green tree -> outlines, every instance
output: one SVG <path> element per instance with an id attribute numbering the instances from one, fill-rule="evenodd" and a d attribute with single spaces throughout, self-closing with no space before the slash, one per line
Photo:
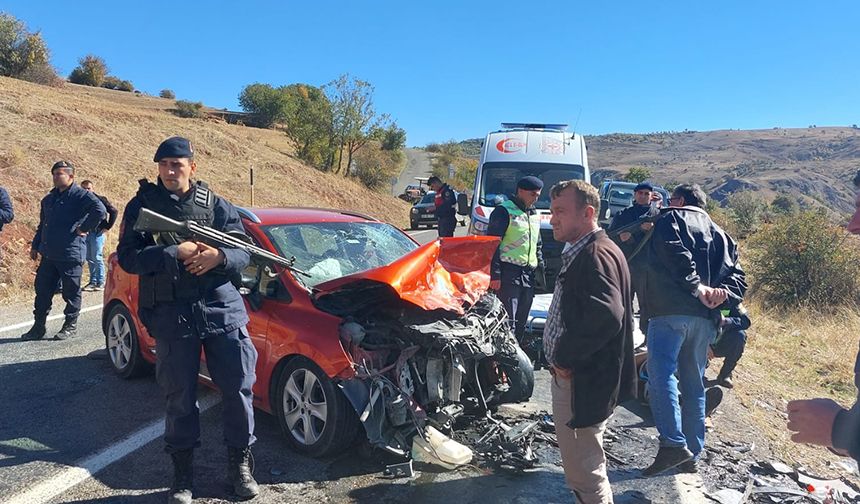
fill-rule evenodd
<path id="1" fill-rule="evenodd" d="M 375 133 L 381 145 L 382 150 L 394 151 L 403 150 L 406 145 L 406 131 L 403 129 L 397 126 L 396 122 L 393 122 L 387 126 L 389 127 L 377 129 Z"/>
<path id="2" fill-rule="evenodd" d="M 100 86 L 109 89 L 131 92 L 134 91 L 134 86 L 132 82 L 127 80 L 123 80 L 118 78 L 114 76 L 106 76 Z"/>
<path id="3" fill-rule="evenodd" d="M 268 84 L 255 83 L 247 86 L 242 90 L 239 96 L 239 103 L 243 110 L 254 115 L 258 126 L 266 128 L 270 128 L 276 124 L 281 122 L 285 119 L 286 111 L 286 102 L 284 93 Z"/>
<path id="4" fill-rule="evenodd" d="M 772 212 L 776 214 L 789 215 L 794 214 L 800 211 L 800 208 L 797 199 L 784 194 L 780 194 L 775 197 L 770 204 Z"/>
<path id="5" fill-rule="evenodd" d="M 162 89 L 159 94 L 159 97 L 169 99 L 175 99 L 176 97 L 175 93 L 172 90 L 168 89 Z"/>
<path id="6" fill-rule="evenodd" d="M 331 112 L 331 106 L 324 92 L 319 88 L 306 84 L 293 84 L 277 89 L 283 94 L 285 106 L 284 114 L 285 134 L 295 143 L 298 157 L 316 167 L 323 167 L 329 158 L 329 150 L 332 123 Z"/>
<path id="7" fill-rule="evenodd" d="M 100 57 L 91 54 L 85 56 L 79 60 L 79 65 L 71 73 L 69 77 L 69 81 L 76 84 L 98 87 L 102 85 L 108 73 L 108 68 L 104 60 Z"/>
<path id="8" fill-rule="evenodd" d="M 332 143 L 339 154 L 336 173 L 342 170 L 345 176 L 349 175 L 354 154 L 365 145 L 371 138 L 371 132 L 379 128 L 386 127 L 389 122 L 387 114 L 378 114 L 375 109 L 373 101 L 374 86 L 368 82 L 344 74 L 336 79 L 326 84 L 323 88 L 332 106 Z M 343 167 L 342 159 L 344 148 L 347 154 L 346 168 Z M 333 157 L 330 166 L 334 166 Z"/>
<path id="9" fill-rule="evenodd" d="M 643 182 L 651 177 L 651 172 L 643 167 L 631 167 L 623 178 L 627 181 L 637 183 Z"/>
<path id="10" fill-rule="evenodd" d="M 39 32 L 29 32 L 25 24 L 10 14 L 0 12 L 0 75 L 10 77 L 19 77 L 29 69 L 39 66 L 48 65 L 49 53 L 47 46 Z"/>

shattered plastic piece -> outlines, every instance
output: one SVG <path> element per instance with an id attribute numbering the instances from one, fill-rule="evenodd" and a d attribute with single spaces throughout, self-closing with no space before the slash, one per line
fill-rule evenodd
<path id="1" fill-rule="evenodd" d="M 403 463 L 387 465 L 382 474 L 382 477 L 390 479 L 414 477 L 414 473 L 412 464 L 412 460 L 409 460 Z"/>
<path id="2" fill-rule="evenodd" d="M 740 504 L 743 497 L 743 493 L 737 490 L 731 489 L 721 489 L 721 490 L 708 494 L 708 497 L 721 504 Z"/>
<path id="3" fill-rule="evenodd" d="M 461 465 L 471 462 L 473 454 L 469 448 L 446 436 L 431 426 L 427 426 L 425 430 L 427 440 L 418 435 L 413 438 L 412 456 L 413 460 L 436 465 L 452 470 Z"/>
<path id="4" fill-rule="evenodd" d="M 780 462 L 772 461 L 768 461 L 766 464 L 768 467 L 781 474 L 794 474 L 794 469 L 786 464 Z"/>
<path id="5" fill-rule="evenodd" d="M 833 491 L 848 499 L 856 499 L 860 498 L 860 493 L 849 486 L 843 481 L 839 479 L 827 480 L 819 479 L 799 471 L 798 472 L 798 482 L 806 487 L 809 492 L 819 497 L 825 497 Z"/>

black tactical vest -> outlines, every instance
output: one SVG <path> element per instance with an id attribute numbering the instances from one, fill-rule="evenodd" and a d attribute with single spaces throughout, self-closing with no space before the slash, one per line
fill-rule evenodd
<path id="1" fill-rule="evenodd" d="M 178 198 L 159 184 L 154 184 L 142 178 L 137 196 L 144 207 L 175 220 L 182 221 L 193 220 L 199 224 L 212 227 L 214 219 L 215 196 L 204 182 L 196 182 L 191 189 L 192 193 L 188 197 Z M 211 282 L 208 274 L 200 276 L 190 274 L 180 266 L 180 276 L 175 279 L 167 273 L 158 273 L 139 276 L 139 305 L 144 308 L 152 308 L 159 303 L 168 303 L 178 301 L 199 299 Z M 177 245 L 188 238 L 173 233 L 160 233 L 153 237 L 158 245 Z"/>

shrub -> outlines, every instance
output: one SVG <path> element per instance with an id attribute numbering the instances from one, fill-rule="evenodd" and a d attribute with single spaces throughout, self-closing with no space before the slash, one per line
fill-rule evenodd
<path id="1" fill-rule="evenodd" d="M 280 89 L 276 89 L 268 84 L 255 83 L 247 86 L 242 90 L 239 96 L 239 103 L 243 110 L 249 113 L 254 114 L 255 120 L 260 127 L 268 128 L 279 122 L 283 121 L 285 117 L 287 104 L 285 95 Z"/>
<path id="2" fill-rule="evenodd" d="M 177 100 L 176 105 L 175 114 L 184 118 L 201 118 L 205 117 L 204 104 L 201 102 L 193 102 L 185 100 Z"/>
<path id="3" fill-rule="evenodd" d="M 162 89 L 158 95 L 162 98 L 170 99 L 174 99 L 176 98 L 175 94 L 172 90 L 168 89 Z"/>
<path id="4" fill-rule="evenodd" d="M 104 60 L 98 56 L 92 55 L 87 55 L 79 60 L 79 66 L 72 71 L 69 77 L 69 81 L 73 83 L 78 84 L 96 87 L 101 86 L 107 76 L 108 68 Z"/>
<path id="5" fill-rule="evenodd" d="M 49 51 L 39 32 L 28 32 L 25 24 L 10 14 L 0 13 L 0 75 L 5 76 L 19 78 L 27 71 L 41 65 L 48 65 Z"/>
<path id="6" fill-rule="evenodd" d="M 824 212 L 808 210 L 789 216 L 778 217 L 775 222 L 764 226 L 747 241 L 749 254 L 748 269 L 754 281 L 754 292 L 762 296 L 764 302 L 783 307 L 803 306 L 824 311 L 838 306 L 855 305 L 860 298 L 860 244 L 842 228 L 831 223 Z"/>
<path id="7" fill-rule="evenodd" d="M 397 177 L 399 170 L 400 154 L 395 151 L 382 150 L 376 142 L 372 142 L 357 151 L 353 160 L 354 166 L 353 174 L 366 186 L 371 189 L 380 191 L 390 189 L 392 180 Z"/>
<path id="8" fill-rule="evenodd" d="M 104 88 L 129 92 L 134 91 L 134 87 L 132 83 L 126 80 L 122 80 L 114 76 L 106 76 L 100 87 L 105 87 Z"/>
<path id="9" fill-rule="evenodd" d="M 761 224 L 766 209 L 766 205 L 761 199 L 760 195 L 750 191 L 744 191 L 731 194 L 727 199 L 730 219 L 733 223 L 738 235 L 737 238 L 744 238 L 756 231 Z"/>
<path id="10" fill-rule="evenodd" d="M 40 64 L 34 65 L 25 70 L 19 77 L 21 79 L 30 82 L 55 87 L 61 87 L 65 84 L 65 80 L 60 77 L 52 66 L 46 63 L 42 63 Z"/>
<path id="11" fill-rule="evenodd" d="M 629 182 L 640 183 L 650 178 L 652 173 L 647 169 L 642 167 L 632 167 L 624 177 L 625 180 Z"/>

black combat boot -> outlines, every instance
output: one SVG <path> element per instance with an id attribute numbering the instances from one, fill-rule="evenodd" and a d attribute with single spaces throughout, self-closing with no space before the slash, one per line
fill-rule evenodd
<path id="1" fill-rule="evenodd" d="M 676 467 L 693 459 L 693 454 L 685 447 L 670 447 L 660 446 L 652 464 L 648 467 L 642 470 L 642 476 L 652 476 Z"/>
<path id="2" fill-rule="evenodd" d="M 59 332 L 54 336 L 54 340 L 65 340 L 75 335 L 77 328 L 77 317 L 72 318 L 68 317 L 65 320 L 63 325 Z"/>
<path id="3" fill-rule="evenodd" d="M 43 339 L 46 333 L 46 321 L 47 315 L 39 317 L 36 317 L 33 327 L 25 333 L 21 335 L 21 340 L 38 340 Z"/>
<path id="4" fill-rule="evenodd" d="M 228 481 L 232 486 L 235 495 L 244 498 L 252 498 L 258 495 L 259 491 L 259 487 L 252 475 L 253 456 L 249 447 L 241 448 L 228 447 Z"/>
<path id="5" fill-rule="evenodd" d="M 169 492 L 168 504 L 192 504 L 193 470 L 193 449 L 188 449 L 175 452 L 171 454 L 174 466 L 174 480 Z"/>

